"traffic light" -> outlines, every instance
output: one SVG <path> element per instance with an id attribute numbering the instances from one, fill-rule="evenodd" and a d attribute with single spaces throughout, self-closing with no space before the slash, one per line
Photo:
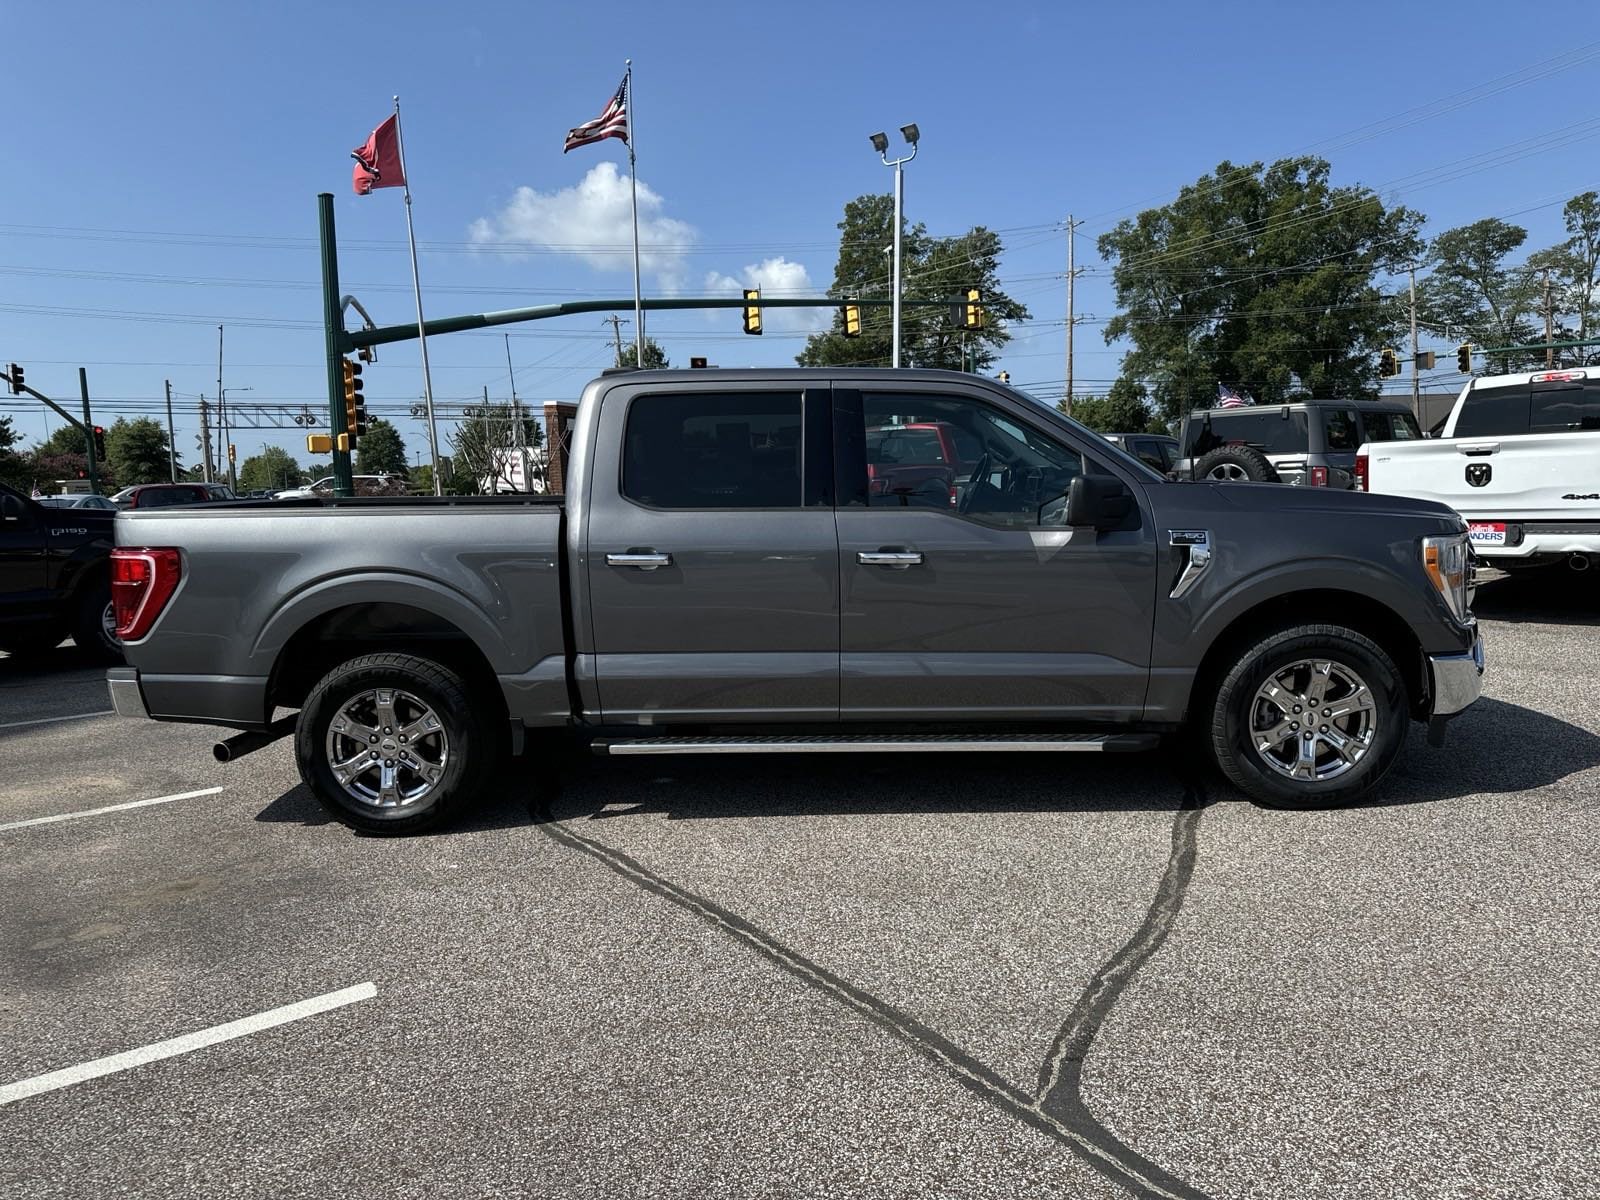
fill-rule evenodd
<path id="1" fill-rule="evenodd" d="M 333 438 L 326 434 L 307 434 L 306 439 L 307 451 L 311 454 L 327 454 L 333 451 Z"/>
<path id="2" fill-rule="evenodd" d="M 95 425 L 92 431 L 96 458 L 103 462 L 106 456 L 105 431 L 103 426 Z"/>
<path id="3" fill-rule="evenodd" d="M 708 368 L 708 358 L 704 357 L 690 357 L 690 369 L 704 369 Z"/>
<path id="4" fill-rule="evenodd" d="M 1462 374 L 1471 374 L 1471 359 L 1473 348 L 1472 344 L 1464 342 L 1458 346 L 1457 353 L 1458 372 Z"/>
<path id="5" fill-rule="evenodd" d="M 368 431 L 368 416 L 362 391 L 363 385 L 361 377 L 363 366 L 346 358 L 343 362 L 343 379 L 347 429 L 352 438 L 359 438 Z"/>
<path id="6" fill-rule="evenodd" d="M 761 310 L 759 306 L 760 294 L 760 289 L 745 289 L 742 294 L 746 303 L 743 309 L 743 319 L 744 333 L 758 335 L 762 334 L 762 321 Z"/>
<path id="7" fill-rule="evenodd" d="M 981 290 L 974 287 L 965 290 L 963 304 L 961 308 L 962 313 L 961 328 L 968 330 L 980 330 L 985 327 L 986 319 L 985 312 L 981 302 Z"/>
<path id="8" fill-rule="evenodd" d="M 1380 377 L 1386 378 L 1398 375 L 1400 371 L 1397 355 L 1394 349 L 1386 347 L 1381 350 L 1379 369 Z"/>
<path id="9" fill-rule="evenodd" d="M 843 332 L 844 336 L 853 338 L 861 336 L 862 328 L 860 306 L 853 304 L 844 306 L 844 325 Z"/>
<path id="10" fill-rule="evenodd" d="M 1003 370 L 999 372 L 998 379 L 1002 384 L 1009 385 L 1010 379 L 1009 371 Z"/>
<path id="11" fill-rule="evenodd" d="M 237 462 L 237 458 L 236 445 L 231 443 L 228 446 L 228 460 L 231 464 Z"/>
<path id="12" fill-rule="evenodd" d="M 8 389 L 11 394 L 22 394 L 24 379 L 24 369 L 16 363 L 10 363 L 9 368 L 9 374 Z"/>

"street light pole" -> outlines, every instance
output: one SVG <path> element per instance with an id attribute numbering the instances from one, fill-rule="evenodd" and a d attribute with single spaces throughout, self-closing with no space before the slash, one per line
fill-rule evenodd
<path id="1" fill-rule="evenodd" d="M 902 234 L 903 214 L 903 165 L 915 158 L 919 147 L 920 133 L 916 124 L 912 123 L 900 128 L 905 140 L 911 147 L 911 154 L 891 160 L 887 157 L 887 136 L 881 132 L 871 135 L 871 141 L 885 165 L 893 167 L 895 173 L 894 194 L 894 227 L 892 277 L 892 368 L 899 368 L 901 364 Z"/>

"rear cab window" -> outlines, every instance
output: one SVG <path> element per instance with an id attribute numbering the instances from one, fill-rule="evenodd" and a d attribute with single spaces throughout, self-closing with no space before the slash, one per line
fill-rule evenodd
<path id="1" fill-rule="evenodd" d="M 1414 416 L 1408 412 L 1368 412 L 1363 415 L 1363 441 L 1373 443 L 1395 441 L 1420 440 L 1422 434 Z"/>
<path id="2" fill-rule="evenodd" d="M 1524 435 L 1530 432 L 1530 387 L 1526 384 L 1472 387 L 1467 394 L 1453 431 L 1455 437 L 1483 437 Z"/>
<path id="3" fill-rule="evenodd" d="M 1532 385 L 1531 393 L 1529 433 L 1543 433 L 1600 430 L 1600 379 L 1560 378 L 1545 380 L 1536 377 Z"/>

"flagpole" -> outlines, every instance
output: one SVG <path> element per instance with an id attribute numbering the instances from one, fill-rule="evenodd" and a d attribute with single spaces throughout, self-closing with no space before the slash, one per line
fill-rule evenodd
<path id="1" fill-rule="evenodd" d="M 636 328 L 636 366 L 643 367 L 643 350 L 645 334 L 640 277 L 640 258 L 637 201 L 637 175 L 635 151 L 634 99 L 631 62 L 631 58 L 626 60 L 626 111 L 628 126 L 628 139 L 632 201 L 633 249 Z"/>
<path id="2" fill-rule="evenodd" d="M 404 197 L 413 280 L 422 370 L 424 378 L 424 395 L 433 477 L 434 496 L 442 496 L 442 481 L 440 471 L 434 408 L 431 386 L 431 378 L 424 322 L 412 212 L 412 199 L 409 187 L 409 173 L 406 167 L 400 115 L 400 102 L 397 95 L 393 97 L 396 124 L 396 137 L 402 177 L 404 181 Z"/>

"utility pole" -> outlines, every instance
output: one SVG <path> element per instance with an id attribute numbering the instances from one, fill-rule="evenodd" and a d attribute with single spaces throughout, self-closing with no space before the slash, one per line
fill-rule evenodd
<path id="1" fill-rule="evenodd" d="M 169 465 L 170 481 L 176 483 L 177 479 L 174 422 L 173 418 L 171 385 L 169 378 L 165 384 L 167 419 L 169 439 Z"/>
<path id="2" fill-rule="evenodd" d="M 510 383 L 514 428 L 522 488 L 531 493 L 532 491 L 527 452 L 525 429 L 522 419 L 519 399 L 515 389 L 514 368 L 509 347 L 509 334 L 504 335 Z"/>
<path id="3" fill-rule="evenodd" d="M 203 481 L 208 483 L 212 482 L 212 464 L 211 435 L 207 404 L 204 395 L 200 394 L 199 409 L 202 450 L 202 469 Z"/>
<path id="4" fill-rule="evenodd" d="M 609 323 L 613 325 L 616 353 L 616 365 L 624 365 L 622 361 L 622 346 L 620 336 L 620 325 L 622 321 L 619 315 L 613 314 L 604 319 L 602 323 Z"/>
<path id="5" fill-rule="evenodd" d="M 95 444 L 94 427 L 91 414 L 90 401 L 85 368 L 80 367 L 79 372 L 83 419 L 86 436 L 86 461 L 91 493 L 100 494 L 99 473 Z"/>
<path id="6" fill-rule="evenodd" d="M 1551 293 L 1550 269 L 1546 268 L 1544 272 L 1544 298 L 1545 340 L 1547 344 L 1553 342 L 1553 307 Z M 1554 347 L 1547 345 L 1546 352 L 1546 369 L 1555 367 L 1554 357 L 1555 353 Z"/>
<path id="7" fill-rule="evenodd" d="M 1415 264 L 1408 267 L 1411 346 L 1412 406 L 1413 412 L 1420 425 L 1423 421 L 1420 405 L 1420 385 L 1417 360 L 1419 351 L 1417 314 L 1415 284 Z"/>
<path id="8" fill-rule="evenodd" d="M 1073 344 L 1075 319 L 1074 312 L 1075 290 L 1075 228 L 1077 223 L 1069 212 L 1066 222 L 1067 234 L 1067 281 L 1065 364 L 1065 396 L 1064 413 L 1071 416 L 1074 382 L 1074 349 Z"/>
<path id="9" fill-rule="evenodd" d="M 486 384 L 483 388 L 483 406 L 482 410 L 483 418 L 484 442 L 488 459 L 488 466 L 491 494 L 498 494 L 498 469 L 495 459 L 491 428 L 488 392 Z"/>

